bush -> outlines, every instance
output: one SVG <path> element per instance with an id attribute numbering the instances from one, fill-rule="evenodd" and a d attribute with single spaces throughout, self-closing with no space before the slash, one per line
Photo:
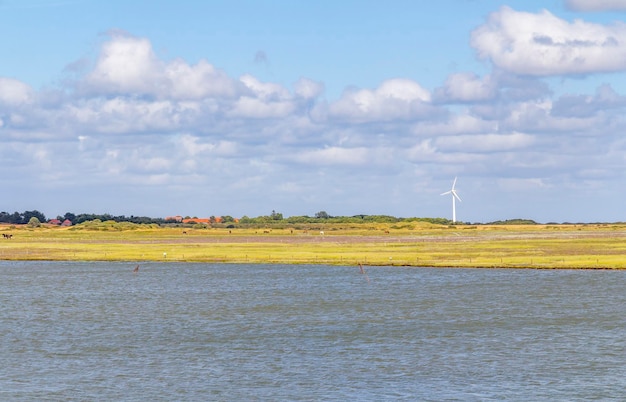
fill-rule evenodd
<path id="1" fill-rule="evenodd" d="M 41 226 L 41 222 L 38 218 L 33 216 L 34 217 L 31 217 L 28 223 L 28 226 L 31 227 L 39 227 Z"/>

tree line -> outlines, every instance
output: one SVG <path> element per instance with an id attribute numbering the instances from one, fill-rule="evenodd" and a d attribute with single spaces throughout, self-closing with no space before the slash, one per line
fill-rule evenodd
<path id="1" fill-rule="evenodd" d="M 44 214 L 36 210 L 31 211 L 26 211 L 22 213 L 15 212 L 11 214 L 6 212 L 0 212 L 0 223 L 23 224 L 28 224 L 31 218 L 35 218 L 42 222 L 46 222 L 46 218 Z"/>
<path id="2" fill-rule="evenodd" d="M 139 224 L 162 224 L 167 223 L 166 219 L 136 216 L 132 216 L 128 217 L 123 215 L 117 216 L 109 214 L 94 214 L 86 213 L 76 214 L 68 212 L 62 216 L 58 216 L 55 218 L 62 222 L 66 220 L 70 221 L 73 225 L 95 220 L 122 222 L 127 222 Z M 0 212 L 0 223 L 21 224 L 28 224 L 32 218 L 36 218 L 40 223 L 48 222 L 48 220 L 42 212 L 35 210 L 31 211 L 26 211 L 21 213 L 17 212 L 12 213 Z"/>
<path id="3" fill-rule="evenodd" d="M 271 214 L 255 217 L 244 216 L 237 220 L 230 216 L 222 216 L 221 225 L 227 225 L 234 228 L 236 224 L 244 226 L 281 224 L 334 223 L 395 223 L 415 221 L 444 225 L 452 225 L 453 223 L 450 219 L 442 218 L 401 218 L 388 215 L 372 215 L 332 216 L 325 211 L 320 211 L 311 216 L 293 216 L 285 218 L 283 214 L 273 210 Z M 81 213 L 77 214 L 68 212 L 62 216 L 55 217 L 61 222 L 68 220 L 74 225 L 95 220 L 133 223 L 138 224 L 153 224 L 164 225 L 181 223 L 174 220 L 167 220 L 163 218 L 155 218 L 143 216 L 127 216 L 121 215 Z M 42 223 L 49 221 L 41 211 L 29 211 L 9 213 L 0 211 L 0 223 L 19 224 L 28 224 L 33 217 Z M 536 224 L 535 221 L 524 219 L 514 219 L 503 221 L 498 221 L 487 224 Z M 215 219 L 211 219 L 211 224 L 217 224 Z M 470 223 L 457 222 L 454 224 L 468 224 Z"/>

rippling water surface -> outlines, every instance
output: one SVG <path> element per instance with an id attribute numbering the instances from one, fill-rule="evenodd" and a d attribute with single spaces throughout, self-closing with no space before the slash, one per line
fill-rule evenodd
<path id="1" fill-rule="evenodd" d="M 136 274 L 132 263 L 0 262 L 0 400 L 434 400 L 558 400 L 621 399 L 626 397 L 626 271 L 570 271 L 367 268 L 367 278 L 355 267 L 144 263 Z"/>

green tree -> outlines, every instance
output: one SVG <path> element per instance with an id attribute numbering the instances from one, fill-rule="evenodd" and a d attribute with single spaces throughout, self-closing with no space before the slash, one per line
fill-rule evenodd
<path id="1" fill-rule="evenodd" d="M 325 211 L 320 211 L 315 214 L 315 218 L 322 219 L 326 219 L 330 218 L 329 214 Z"/>
<path id="2" fill-rule="evenodd" d="M 41 225 L 41 221 L 36 217 L 34 216 L 29 219 L 28 224 L 29 227 L 40 227 Z"/>
<path id="3" fill-rule="evenodd" d="M 44 214 L 36 210 L 32 210 L 34 211 L 26 211 L 21 215 L 23 216 L 22 221 L 24 223 L 29 223 L 31 218 L 34 217 L 38 219 L 40 223 L 42 222 L 46 222 L 47 220 Z"/>

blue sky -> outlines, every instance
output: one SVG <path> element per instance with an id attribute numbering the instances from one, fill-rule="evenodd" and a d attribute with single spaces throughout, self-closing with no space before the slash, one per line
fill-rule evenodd
<path id="1" fill-rule="evenodd" d="M 332 215 L 383 214 L 405 217 L 451 217 L 450 198 L 441 196 L 458 176 L 457 219 L 471 223 L 524 217 L 542 222 L 624 221 L 625 112 L 626 104 L 626 0 L 493 1 L 489 0 L 391 1 L 192 1 L 0 0 L 0 165 L 1 211 L 41 210 L 50 218 L 68 212 L 159 216 L 266 215 L 274 210 L 286 216 L 311 215 L 323 210 Z"/>

